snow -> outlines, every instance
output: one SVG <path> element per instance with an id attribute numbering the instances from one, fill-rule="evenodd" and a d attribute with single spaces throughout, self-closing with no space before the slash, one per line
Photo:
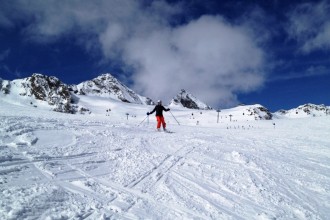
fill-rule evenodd
<path id="1" fill-rule="evenodd" d="M 35 99 L 33 96 L 32 98 L 31 91 L 25 87 L 30 87 L 29 82 L 28 84 L 27 79 L 19 79 L 11 81 L 4 80 L 3 82 L 10 87 L 9 93 L 11 93 L 9 95 L 2 92 L 0 92 L 0 98 L 8 103 L 15 105 L 35 107 L 38 106 L 38 107 L 44 109 L 49 110 L 52 108 L 51 107 L 47 102 Z M 21 85 L 26 85 L 24 86 Z"/>
<path id="2" fill-rule="evenodd" d="M 92 80 L 83 82 L 73 87 L 74 91 L 75 89 L 78 94 L 82 93 L 91 96 L 97 96 L 115 99 L 120 100 L 124 100 L 127 102 L 138 104 L 145 104 L 149 102 L 147 97 L 140 96 L 123 84 L 109 73 L 106 74 L 103 74 Z"/>
<path id="3" fill-rule="evenodd" d="M 303 105 L 297 107 L 297 108 L 292 109 L 285 111 L 287 110 L 281 110 L 277 112 L 274 113 L 274 115 L 278 118 L 297 118 L 316 117 L 325 116 L 330 115 L 330 106 L 326 106 L 322 104 L 321 105 L 309 104 L 311 103 Z"/>
<path id="4" fill-rule="evenodd" d="M 330 116 L 291 119 L 263 120 L 256 121 L 254 117 L 244 113 L 248 109 L 256 106 L 242 106 L 232 109 L 221 110 L 217 124 L 217 111 L 191 110 L 176 108 L 164 114 L 171 134 L 155 131 L 156 121 L 154 115 L 147 117 L 146 112 L 152 110 L 152 106 L 129 104 L 107 98 L 79 96 L 79 103 L 89 108 L 92 113 L 87 115 L 74 115 L 55 112 L 42 108 L 19 104 L 17 100 L 9 100 L 1 96 L 0 101 L 0 219 L 328 219 L 330 215 Z M 181 125 L 177 125 L 174 115 Z"/>

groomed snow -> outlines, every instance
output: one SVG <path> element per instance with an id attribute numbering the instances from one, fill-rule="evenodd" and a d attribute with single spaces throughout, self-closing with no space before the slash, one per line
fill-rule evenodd
<path id="1" fill-rule="evenodd" d="M 220 111 L 218 124 L 216 111 L 196 111 L 181 109 L 173 109 L 165 114 L 165 118 L 172 133 L 156 132 L 154 114 L 146 119 L 146 112 L 152 110 L 152 106 L 127 104 L 100 98 L 81 97 L 80 101 L 92 111 L 92 115 L 72 115 L 53 112 L 37 108 L 14 105 L 0 99 L 0 219 L 253 219 L 330 219 L 330 116 L 296 119 L 286 119 L 267 121 L 255 121 L 253 116 L 243 115 L 244 107 Z M 171 113 L 175 116 L 181 125 L 177 124 Z M 233 115 L 230 123 L 229 113 Z"/>

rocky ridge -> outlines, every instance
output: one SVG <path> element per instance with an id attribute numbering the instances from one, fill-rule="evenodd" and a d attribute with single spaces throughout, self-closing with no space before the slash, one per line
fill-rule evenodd
<path id="1" fill-rule="evenodd" d="M 77 85 L 70 86 L 70 90 L 79 95 L 88 95 L 106 97 L 116 99 L 125 102 L 129 103 L 149 105 L 154 104 L 152 100 L 149 98 L 139 95 L 129 88 L 122 83 L 110 74 L 108 72 L 107 74 L 103 74 L 91 80 L 83 82 Z"/>
<path id="2" fill-rule="evenodd" d="M 307 104 L 301 105 L 296 108 L 295 108 L 288 110 L 280 110 L 274 113 L 278 116 L 281 117 L 297 118 L 310 117 L 316 117 L 321 116 L 330 115 L 330 107 L 323 104 L 318 105 L 309 103 Z"/>
<path id="3" fill-rule="evenodd" d="M 191 94 L 186 91 L 187 90 L 182 89 L 178 95 L 177 95 L 171 100 L 170 105 L 171 106 L 176 106 L 183 107 L 191 109 L 210 110 L 213 108 L 209 106 L 201 101 Z"/>
<path id="4" fill-rule="evenodd" d="M 51 76 L 47 76 L 40 74 L 35 73 L 30 77 L 23 79 L 19 79 L 11 81 L 1 80 L 0 87 L 1 90 L 4 95 L 8 95 L 12 93 L 17 96 L 26 97 L 25 100 L 29 100 L 31 105 L 37 106 L 36 102 L 45 103 L 50 106 L 51 109 L 58 112 L 69 113 L 77 113 L 77 107 L 74 103 L 74 98 L 71 94 L 67 85 L 61 82 L 58 78 Z"/>

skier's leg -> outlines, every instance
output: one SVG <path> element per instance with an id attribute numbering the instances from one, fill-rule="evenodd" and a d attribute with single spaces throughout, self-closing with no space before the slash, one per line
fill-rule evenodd
<path id="1" fill-rule="evenodd" d="M 162 123 L 161 118 L 160 116 L 156 116 L 157 122 L 157 129 L 159 129 L 161 125 L 161 121 Z"/>
<path id="2" fill-rule="evenodd" d="M 164 131 L 166 128 L 166 124 L 164 118 L 165 117 L 161 117 L 161 120 Z"/>

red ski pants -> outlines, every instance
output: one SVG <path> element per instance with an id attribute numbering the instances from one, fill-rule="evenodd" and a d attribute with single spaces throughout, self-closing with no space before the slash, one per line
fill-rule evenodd
<path id="1" fill-rule="evenodd" d="M 161 126 L 162 123 L 163 128 L 166 128 L 166 124 L 163 116 L 156 116 L 157 122 L 157 128 L 160 128 Z"/>

